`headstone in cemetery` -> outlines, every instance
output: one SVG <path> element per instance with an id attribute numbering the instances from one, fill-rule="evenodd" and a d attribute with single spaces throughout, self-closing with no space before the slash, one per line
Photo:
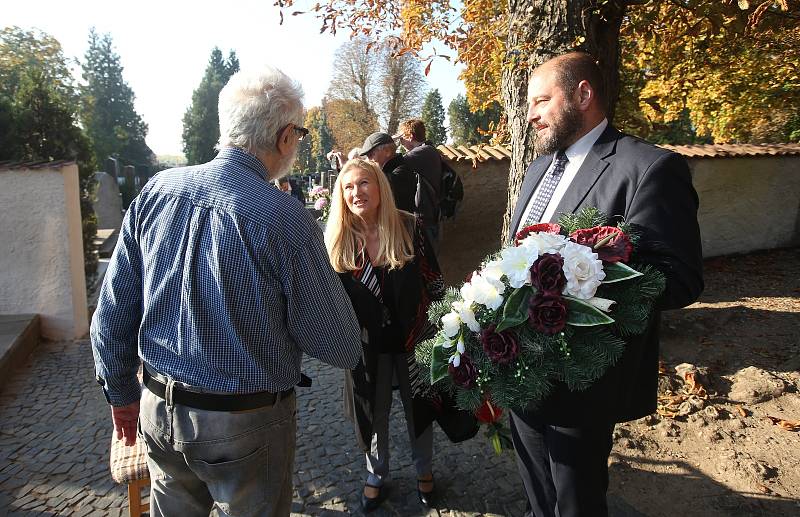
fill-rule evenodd
<path id="1" fill-rule="evenodd" d="M 120 175 L 119 164 L 117 160 L 109 157 L 105 161 L 105 171 L 113 177 L 117 179 Z"/>
<path id="2" fill-rule="evenodd" d="M 123 175 L 125 179 L 127 185 L 135 186 L 135 167 L 131 165 L 127 165 L 123 167 Z"/>
<path id="3" fill-rule="evenodd" d="M 96 198 L 93 205 L 97 219 L 97 229 L 119 229 L 122 221 L 122 201 L 119 187 L 115 178 L 105 172 L 100 171 L 95 173 L 95 177 L 97 184 Z"/>
<path id="4" fill-rule="evenodd" d="M 135 174 L 137 183 L 137 192 L 141 191 L 142 189 L 149 179 L 149 167 L 140 166 L 136 169 Z"/>
<path id="5" fill-rule="evenodd" d="M 130 165 L 122 167 L 122 183 L 120 188 L 122 195 L 123 208 L 127 209 L 133 199 L 134 199 L 138 192 L 135 181 L 135 167 Z"/>

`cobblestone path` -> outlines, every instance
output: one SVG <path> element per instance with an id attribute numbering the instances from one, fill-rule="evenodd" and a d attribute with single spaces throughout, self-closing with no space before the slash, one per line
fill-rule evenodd
<path id="1" fill-rule="evenodd" d="M 112 481 L 108 469 L 111 430 L 110 413 L 100 390 L 94 381 L 91 350 L 87 340 L 71 342 L 44 342 L 32 355 L 25 366 L 16 371 L 0 395 L 0 517 L 30 515 L 118 516 L 127 514 L 127 491 Z M 401 516 L 444 515 L 456 517 L 486 515 L 520 516 L 523 512 L 522 489 L 511 454 L 496 457 L 481 435 L 462 445 L 452 445 L 437 427 L 435 434 L 434 473 L 441 502 L 439 510 L 426 511 L 416 499 L 415 473 L 411 461 L 400 402 L 396 398 L 390 427 L 399 430 L 391 439 L 392 462 L 387 502 L 371 516 Z M 331 516 L 360 515 L 359 499 L 365 477 L 363 456 L 356 446 L 352 426 L 343 416 L 341 394 L 342 372 L 308 359 L 303 370 L 314 379 L 313 387 L 298 389 L 298 444 L 295 463 L 295 496 L 292 509 L 293 515 Z"/>

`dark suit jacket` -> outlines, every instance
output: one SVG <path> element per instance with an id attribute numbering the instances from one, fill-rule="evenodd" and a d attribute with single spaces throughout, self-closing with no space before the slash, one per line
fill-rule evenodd
<path id="1" fill-rule="evenodd" d="M 383 165 L 383 171 L 386 175 L 389 181 L 397 208 L 412 213 L 416 213 L 416 206 L 415 199 L 417 187 L 416 175 L 408 165 L 405 160 L 403 155 L 397 154 Z"/>
<path id="2" fill-rule="evenodd" d="M 579 211 L 583 207 L 596 207 L 613 218 L 609 224 L 615 225 L 622 218 L 638 227 L 641 236 L 633 262 L 652 264 L 667 276 L 666 290 L 659 302 L 659 310 L 681 308 L 695 301 L 703 290 L 701 245 L 697 216 L 698 200 L 685 159 L 681 156 L 620 132 L 609 125 L 592 148 L 557 208 L 552 223 L 562 214 Z M 655 411 L 657 393 L 660 313 L 656 311 L 645 334 L 630 338 L 625 352 L 619 362 L 585 392 L 571 392 L 561 383 L 556 384 L 550 397 L 538 407 L 527 408 L 529 412 L 554 425 L 573 426 L 591 422 L 620 422 L 642 417 Z M 552 155 L 538 157 L 528 168 L 512 218 L 511 228 L 515 231 L 534 191 L 553 159 Z"/>

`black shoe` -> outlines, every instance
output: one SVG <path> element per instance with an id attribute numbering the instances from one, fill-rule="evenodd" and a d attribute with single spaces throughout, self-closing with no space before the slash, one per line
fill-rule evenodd
<path id="1" fill-rule="evenodd" d="M 365 486 L 378 489 L 378 496 L 374 498 L 368 498 L 362 491 L 361 498 L 361 503 L 362 509 L 364 513 L 368 513 L 373 511 L 378 508 L 381 504 L 383 499 L 382 486 L 375 486 L 367 483 Z"/>
<path id="2" fill-rule="evenodd" d="M 418 484 L 417 488 L 418 498 L 421 504 L 429 508 L 433 508 L 436 504 L 435 489 L 433 489 L 427 492 L 423 492 L 419 487 L 420 483 L 429 483 L 433 484 L 433 477 L 429 480 L 422 480 L 418 479 Z"/>

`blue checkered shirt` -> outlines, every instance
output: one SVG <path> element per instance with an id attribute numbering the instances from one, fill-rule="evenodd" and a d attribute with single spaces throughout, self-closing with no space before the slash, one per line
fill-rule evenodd
<path id="1" fill-rule="evenodd" d="M 157 370 L 175 380 L 203 390 L 224 393 L 277 392 L 291 388 L 299 381 L 302 352 L 338 367 L 354 368 L 361 354 L 359 328 L 350 301 L 327 259 L 321 231 L 312 216 L 298 201 L 269 184 L 266 169 L 257 158 L 239 149 L 225 148 L 208 164 L 162 171 L 148 182 L 125 214 L 118 241 L 106 273 L 90 329 L 96 373 L 112 406 L 126 405 L 140 399 L 141 389 L 136 377 L 140 358 Z"/>

